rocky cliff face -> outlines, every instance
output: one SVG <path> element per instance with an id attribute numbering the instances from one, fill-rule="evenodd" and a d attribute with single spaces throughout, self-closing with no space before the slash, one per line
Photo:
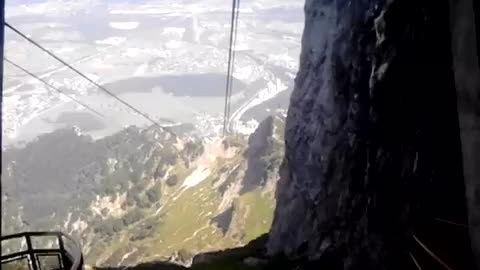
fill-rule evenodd
<path id="1" fill-rule="evenodd" d="M 306 0 L 306 18 L 299 72 L 296 79 L 286 123 L 286 149 L 283 173 L 277 188 L 277 206 L 268 244 L 268 252 L 272 255 L 284 254 L 289 258 L 306 261 L 318 268 L 323 266 L 327 269 L 404 269 L 415 266 L 409 256 L 409 251 L 418 257 L 417 245 L 412 239 L 413 235 L 430 245 L 439 239 L 447 242 L 436 244 L 438 254 L 457 253 L 451 249 L 452 242 L 443 236 L 452 230 L 433 223 L 434 218 L 444 218 L 466 224 L 465 203 L 455 98 L 454 77 L 452 71 L 447 1 L 400 1 L 320 1 Z M 465 255 L 467 259 L 451 260 L 467 268 L 472 257 Z M 469 246 L 468 238 L 463 237 L 457 248 Z"/>
<path id="2" fill-rule="evenodd" d="M 469 211 L 469 222 L 472 239 L 472 244 L 477 262 L 477 268 L 480 268 L 480 173 L 480 64 L 480 3 L 476 1 L 465 0 L 455 1 L 450 1 L 451 13 L 450 11 L 452 34 L 452 42 L 453 60 L 457 92 L 457 97 L 462 145 L 464 173 L 466 188 L 466 194 Z"/>

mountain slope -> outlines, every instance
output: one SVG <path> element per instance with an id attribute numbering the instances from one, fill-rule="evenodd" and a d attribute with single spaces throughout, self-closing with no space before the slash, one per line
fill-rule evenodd
<path id="1" fill-rule="evenodd" d="M 277 116 L 267 118 L 250 137 L 234 136 L 207 141 L 185 136 L 180 137 L 152 128 L 143 130 L 131 127 L 112 136 L 96 141 L 73 130 L 63 130 L 42 136 L 22 149 L 10 149 L 5 152 L 3 184 L 4 188 L 2 210 L 2 231 L 9 233 L 22 230 L 60 230 L 68 232 L 81 241 L 88 264 L 113 266 L 135 264 L 145 261 L 170 259 L 187 265 L 195 253 L 229 248 L 245 244 L 269 230 L 274 207 L 274 193 L 283 151 L 283 119 Z"/>

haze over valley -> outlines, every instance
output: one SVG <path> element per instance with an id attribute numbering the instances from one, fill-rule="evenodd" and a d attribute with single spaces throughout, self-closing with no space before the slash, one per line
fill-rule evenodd
<path id="1" fill-rule="evenodd" d="M 231 9 L 231 5 L 223 1 L 49 1 L 45 2 L 7 1 L 6 20 L 88 76 L 162 124 L 193 124 L 201 136 L 218 136 L 222 129 Z M 102 119 L 53 91 L 49 91 L 43 84 L 6 63 L 3 117 L 5 145 L 28 142 L 40 134 L 73 125 L 97 138 L 112 134 L 129 125 L 145 126 L 150 123 L 53 59 L 7 29 L 5 52 L 6 57 L 63 90 L 68 92 L 104 115 Z M 303 2 L 275 1 L 242 1 L 236 46 L 232 106 L 232 128 L 241 133 L 250 134 L 259 122 L 275 111 L 285 112 L 297 67 L 303 23 Z"/>

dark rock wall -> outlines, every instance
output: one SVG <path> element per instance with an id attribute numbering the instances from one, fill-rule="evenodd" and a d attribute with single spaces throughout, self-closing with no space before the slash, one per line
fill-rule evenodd
<path id="1" fill-rule="evenodd" d="M 472 238 L 472 243 L 474 254 L 477 259 L 477 266 L 480 267 L 480 68 L 479 64 L 480 58 L 480 45 L 478 39 L 480 36 L 480 2 L 469 0 L 450 0 L 451 11 L 452 47 L 457 93 L 457 98 L 462 145 L 463 160 L 465 183 L 467 190 L 466 194 L 468 202 L 470 231 Z"/>
<path id="2" fill-rule="evenodd" d="M 264 156 L 271 151 L 272 145 L 271 138 L 273 134 L 274 124 L 274 117 L 270 116 L 260 123 L 258 127 L 253 134 L 250 135 L 248 142 L 248 148 L 244 155 L 248 162 L 247 170 L 243 182 L 243 186 L 241 192 L 242 194 L 253 190 L 259 186 L 264 186 L 266 179 L 266 171 L 265 169 L 268 165 L 264 159 Z"/>
<path id="3" fill-rule="evenodd" d="M 211 222 L 216 224 L 221 230 L 224 235 L 226 234 L 230 226 L 232 220 L 233 214 L 233 205 L 226 210 L 220 214 L 212 218 Z"/>
<path id="4" fill-rule="evenodd" d="M 451 60 L 448 1 L 442 0 L 388 0 L 361 0 L 353 1 L 307 0 L 305 7 L 306 18 L 300 63 L 287 119 L 285 138 L 286 148 L 283 173 L 277 188 L 277 206 L 268 244 L 269 255 L 285 255 L 290 258 L 314 262 L 315 267 L 324 266 L 328 269 L 403 269 L 413 267 L 408 253 L 412 248 L 412 234 L 427 238 L 429 231 L 436 233 L 438 239 L 449 232 L 433 227 L 423 226 L 437 217 L 466 222 L 465 203 L 454 79 Z"/>

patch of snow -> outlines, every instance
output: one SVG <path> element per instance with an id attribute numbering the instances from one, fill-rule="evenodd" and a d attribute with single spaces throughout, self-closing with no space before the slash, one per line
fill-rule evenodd
<path id="1" fill-rule="evenodd" d="M 69 211 L 66 222 L 64 224 L 64 230 L 66 231 L 68 230 L 68 226 L 70 222 L 72 215 L 71 211 L 70 213 Z"/>
<path id="2" fill-rule="evenodd" d="M 255 65 L 251 64 L 253 65 L 248 65 L 235 67 L 234 74 L 233 73 L 234 78 L 239 80 L 243 82 L 251 82 L 255 81 L 255 80 L 259 74 L 261 74 L 265 71 L 263 66 Z"/>
<path id="3" fill-rule="evenodd" d="M 76 49 L 69 47 L 64 47 L 59 49 L 58 49 L 54 51 L 56 54 L 60 54 L 65 53 L 72 52 Z"/>
<path id="4" fill-rule="evenodd" d="M 247 43 L 243 43 L 239 42 L 239 43 L 237 46 L 236 44 L 234 49 L 236 52 L 247 51 L 252 48 L 250 48 L 250 47 Z"/>
<path id="5" fill-rule="evenodd" d="M 81 220 L 80 217 L 72 224 L 72 232 L 76 231 L 77 232 L 83 232 L 88 226 L 88 224 L 84 221 Z"/>
<path id="6" fill-rule="evenodd" d="M 121 44 L 126 41 L 126 38 L 124 37 L 108 37 L 108 38 L 101 40 L 96 40 L 95 42 L 96 44 L 107 45 L 113 45 L 117 46 Z"/>
<path id="7" fill-rule="evenodd" d="M 113 158 L 108 158 L 107 160 L 108 172 L 111 173 L 114 171 L 115 166 L 118 162 L 118 160 Z"/>
<path id="8" fill-rule="evenodd" d="M 252 119 L 246 122 L 240 121 L 236 124 L 235 128 L 236 128 L 235 130 L 241 134 L 248 135 L 254 133 L 257 128 L 259 124 L 257 120 Z"/>
<path id="9" fill-rule="evenodd" d="M 177 35 L 181 37 L 185 32 L 186 31 L 185 28 L 181 27 L 167 27 L 163 29 L 162 34 L 171 35 Z"/>
<path id="10" fill-rule="evenodd" d="M 176 141 L 176 143 L 172 145 L 179 151 L 183 151 L 184 147 L 184 145 L 183 141 L 177 138 Z"/>
<path id="11" fill-rule="evenodd" d="M 125 52 L 121 54 L 124 56 L 131 57 L 135 57 L 139 55 L 140 55 L 141 51 L 141 49 L 137 48 L 127 48 Z"/>
<path id="12" fill-rule="evenodd" d="M 142 64 L 135 70 L 134 75 L 135 76 L 141 76 L 145 74 L 148 68 L 148 63 L 144 63 Z"/>
<path id="13" fill-rule="evenodd" d="M 65 42 L 67 40 L 75 41 L 79 41 L 83 39 L 82 33 L 74 31 L 70 31 L 64 30 L 66 31 L 58 30 L 51 30 L 49 31 L 43 32 L 44 34 L 41 39 L 45 39 L 55 41 L 61 41 Z"/>
<path id="14" fill-rule="evenodd" d="M 230 121 L 231 125 L 229 128 L 236 130 L 237 126 L 241 125 L 240 120 L 241 116 L 248 110 L 253 107 L 263 103 L 266 101 L 271 99 L 281 92 L 287 90 L 288 88 L 280 79 L 276 78 L 275 82 L 269 81 L 267 84 L 267 88 L 261 90 L 248 102 L 239 107 L 232 115 Z"/>
<path id="15" fill-rule="evenodd" d="M 76 135 L 78 136 L 82 136 L 82 132 L 80 127 L 76 125 L 75 124 L 72 128 Z"/>
<path id="16" fill-rule="evenodd" d="M 137 28 L 140 24 L 141 23 L 137 22 L 131 21 L 133 22 L 111 22 L 109 23 L 110 27 L 115 29 L 122 30 L 132 30 Z"/>
<path id="17" fill-rule="evenodd" d="M 110 69 L 114 68 L 114 66 L 109 64 L 107 64 L 103 61 L 99 59 L 96 59 L 92 61 L 92 66 L 96 68 L 97 69 Z"/>
<path id="18" fill-rule="evenodd" d="M 154 56 L 165 58 L 170 58 L 172 56 L 172 52 L 169 50 L 154 50 Z"/>
<path id="19" fill-rule="evenodd" d="M 111 202 L 111 196 L 105 196 L 101 197 L 97 194 L 96 200 L 90 204 L 90 210 L 103 218 L 107 218 L 109 216 L 114 217 L 121 217 L 126 211 L 122 209 L 121 205 L 125 202 L 126 198 L 126 192 L 120 195 L 117 192 L 115 201 Z M 103 216 L 101 212 L 104 208 L 108 209 L 109 210 L 107 216 L 107 217 Z"/>
<path id="20" fill-rule="evenodd" d="M 119 267 L 125 260 L 126 259 L 132 254 L 138 250 L 135 246 L 131 251 L 123 255 L 119 263 L 118 264 Z"/>
<path id="21" fill-rule="evenodd" d="M 35 3 L 36 1 L 21 1 L 27 4 L 14 4 L 18 1 L 11 1 L 14 3 L 8 3 L 8 11 L 5 15 L 10 16 L 8 17 L 31 15 L 31 14 L 40 15 L 51 17 L 68 17 L 80 13 L 87 14 L 98 8 L 98 3 L 101 1 L 95 0 L 84 0 L 80 1 L 39 1 L 39 3 Z M 33 3 L 26 3 L 31 2 Z"/>
<path id="22" fill-rule="evenodd" d="M 231 147 L 225 150 L 222 139 L 218 138 L 205 145 L 205 150 L 204 152 L 195 163 L 196 163 L 197 167 L 185 180 L 182 186 L 183 189 L 187 189 L 197 185 L 206 179 L 212 172 L 211 168 L 215 166 L 216 158 L 231 158 L 236 154 L 237 148 Z"/>
<path id="23" fill-rule="evenodd" d="M 150 9 L 130 10 L 120 10 L 122 9 L 112 10 L 111 9 L 110 14 L 143 14 L 154 15 L 163 14 L 167 14 L 170 12 L 160 9 L 159 7 L 158 9 L 152 8 L 148 8 Z"/>
<path id="24" fill-rule="evenodd" d="M 165 47 L 169 49 L 177 49 L 182 47 L 183 43 L 179 41 L 175 41 L 173 40 L 171 41 L 170 41 L 166 43 L 165 42 Z"/>
<path id="25" fill-rule="evenodd" d="M 208 167 L 200 166 L 191 173 L 185 180 L 182 186 L 188 189 L 197 185 L 207 178 L 211 173 L 211 171 Z"/>

